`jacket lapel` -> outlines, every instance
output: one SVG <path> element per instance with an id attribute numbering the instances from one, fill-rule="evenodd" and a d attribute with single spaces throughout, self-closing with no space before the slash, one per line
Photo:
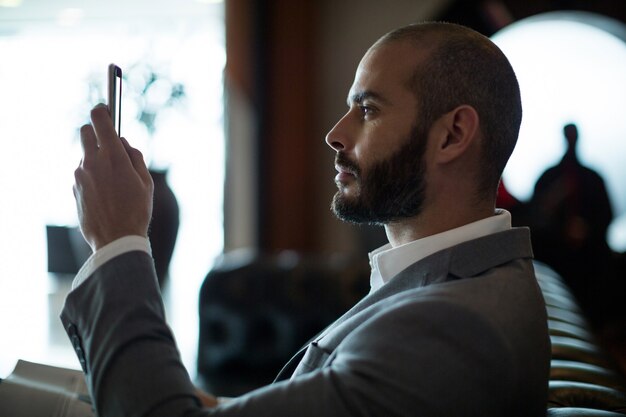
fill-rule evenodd
<path id="1" fill-rule="evenodd" d="M 397 275 L 377 291 L 366 296 L 314 339 L 319 340 L 344 322 L 370 306 L 400 292 L 454 280 L 473 277 L 491 268 L 519 258 L 532 258 L 529 228 L 516 228 L 460 244 L 427 257 L 411 265 Z"/>
<path id="2" fill-rule="evenodd" d="M 381 288 L 365 297 L 327 328 L 314 338 L 313 342 L 302 348 L 281 371 L 277 380 L 299 375 L 320 367 L 326 362 L 338 344 L 355 328 L 368 318 L 369 314 L 358 315 L 373 305 L 402 292 L 454 280 L 471 278 L 487 270 L 520 258 L 532 258 L 532 251 L 530 243 L 530 233 L 528 228 L 514 228 L 457 245 L 429 256 L 411 265 L 397 275 Z M 318 343 L 323 339 L 323 343 Z"/>

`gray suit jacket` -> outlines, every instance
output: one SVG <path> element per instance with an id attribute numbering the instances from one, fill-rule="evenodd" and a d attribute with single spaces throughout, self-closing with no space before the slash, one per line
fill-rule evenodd
<path id="1" fill-rule="evenodd" d="M 383 287 L 363 299 L 309 344 L 290 379 L 267 386 L 213 409 L 201 409 L 193 395 L 194 388 L 180 360 L 171 331 L 165 326 L 163 309 L 150 256 L 140 252 L 127 253 L 108 262 L 69 295 L 61 317 L 84 368 L 99 416 L 363 416 L 545 416 L 550 353 L 545 306 L 534 275 L 528 229 L 514 229 L 464 243 L 434 254 L 404 270 Z"/>

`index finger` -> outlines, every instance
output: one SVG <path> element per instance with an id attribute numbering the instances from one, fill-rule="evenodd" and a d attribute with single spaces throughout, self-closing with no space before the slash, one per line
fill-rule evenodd
<path id="1" fill-rule="evenodd" d="M 101 149 L 106 149 L 113 150 L 116 152 L 124 152 L 124 148 L 116 132 L 107 106 L 103 104 L 99 104 L 91 110 L 91 119 L 93 127 Z"/>
<path id="2" fill-rule="evenodd" d="M 80 138 L 84 156 L 83 157 L 83 163 L 87 165 L 91 164 L 91 161 L 95 158 L 98 148 L 97 139 L 92 126 L 88 124 L 85 125 L 80 128 Z"/>

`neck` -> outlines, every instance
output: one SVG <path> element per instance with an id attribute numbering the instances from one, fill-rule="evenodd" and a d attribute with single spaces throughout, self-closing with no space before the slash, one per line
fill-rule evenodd
<path id="1" fill-rule="evenodd" d="M 566 161 L 575 161 L 578 159 L 576 150 L 572 149 L 567 151 L 566 152 L 563 157 L 563 160 Z"/>
<path id="2" fill-rule="evenodd" d="M 387 237 L 392 247 L 396 247 L 410 242 L 460 227 L 465 225 L 494 215 L 495 211 L 495 204 L 486 204 L 479 207 L 474 207 L 470 209 L 455 210 L 455 206 L 449 206 L 444 209 L 426 209 L 421 213 L 414 217 L 402 220 L 385 225 L 385 229 Z M 462 207 L 457 201 L 457 207 Z"/>

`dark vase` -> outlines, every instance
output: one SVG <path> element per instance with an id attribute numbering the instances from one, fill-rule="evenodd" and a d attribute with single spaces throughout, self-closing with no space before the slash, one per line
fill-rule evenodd
<path id="1" fill-rule="evenodd" d="M 163 289 L 168 280 L 169 268 L 177 237 L 179 226 L 179 208 L 177 200 L 172 190 L 167 183 L 167 171 L 149 170 L 154 182 L 154 197 L 153 214 L 149 232 L 149 238 L 152 250 L 159 286 Z"/>

